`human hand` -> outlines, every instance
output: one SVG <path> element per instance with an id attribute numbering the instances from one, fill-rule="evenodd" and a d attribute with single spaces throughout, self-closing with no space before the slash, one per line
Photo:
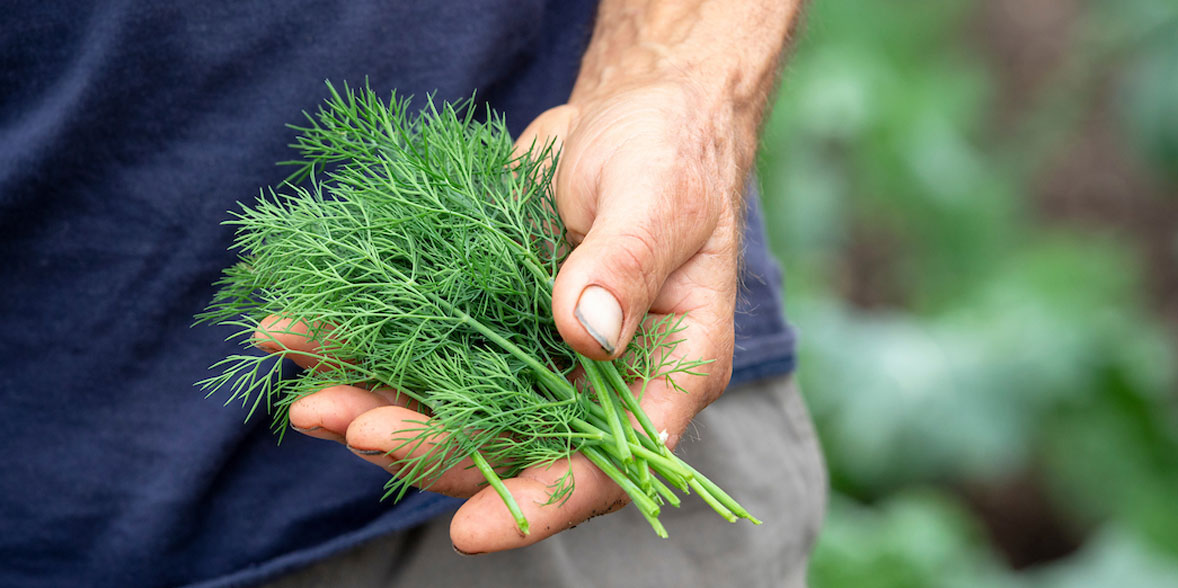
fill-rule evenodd
<path id="1" fill-rule="evenodd" d="M 736 284 L 738 196 L 736 176 L 715 172 L 717 155 L 704 147 L 690 149 L 703 157 L 688 157 L 679 151 L 693 136 L 705 140 L 707 134 L 687 130 L 701 123 L 685 89 L 668 86 L 635 88 L 591 102 L 560 107 L 537 119 L 521 139 L 521 145 L 552 137 L 564 142 L 564 157 L 557 172 L 557 205 L 568 226 L 570 239 L 578 244 L 564 264 L 554 284 L 553 308 L 558 328 L 575 349 L 602 360 L 621 351 L 648 310 L 685 316 L 686 340 L 676 352 L 689 359 L 712 358 L 708 377 L 681 376 L 677 381 L 688 393 L 668 388 L 661 379 L 651 383 L 643 396 L 644 408 L 659 430 L 666 430 L 673 445 L 696 412 L 717 396 L 727 382 L 732 352 L 732 312 Z M 545 506 L 552 483 L 567 470 L 563 464 L 529 470 L 505 482 L 531 524 L 532 534 L 522 537 L 499 497 L 484 485 L 479 470 L 460 466 L 440 475 L 429 488 L 450 495 L 474 497 L 456 514 L 451 531 L 456 546 L 465 552 L 493 551 L 527 544 L 624 504 L 625 494 L 584 458 L 578 455 L 571 464 L 577 488 L 567 502 Z M 373 392 L 354 386 L 334 386 L 295 402 L 290 409 L 291 424 L 311 435 L 343 441 L 361 457 L 388 468 L 407 456 L 395 450 L 404 431 L 416 429 L 424 416 L 392 391 Z M 318 355 L 315 342 L 295 334 L 287 322 L 265 321 L 269 333 L 282 347 L 314 353 L 296 359 Z"/>
<path id="2" fill-rule="evenodd" d="M 595 360 L 619 356 L 647 313 L 684 315 L 684 341 L 674 353 L 687 359 L 712 359 L 706 376 L 681 377 L 676 381 L 687 393 L 653 380 L 642 397 L 642 407 L 658 429 L 668 432 L 667 446 L 675 445 L 693 416 L 718 397 L 729 380 L 734 341 L 733 318 L 737 278 L 742 191 L 766 97 L 796 4 L 745 2 L 737 10 L 723 3 L 697 2 L 639 7 L 606 1 L 570 103 L 545 112 L 532 123 L 516 143 L 523 148 L 554 139 L 562 148 L 556 176 L 556 202 L 570 242 L 576 245 L 554 280 L 552 308 L 558 331 L 572 347 Z M 469 499 L 454 516 L 450 534 L 456 549 L 466 553 L 498 551 L 531 544 L 626 503 L 625 493 L 579 453 L 569 463 L 530 468 L 504 482 L 530 523 L 531 534 L 522 536 L 506 506 L 468 461 L 439 474 L 429 489 Z M 335 386 L 298 400 L 290 408 L 291 424 L 309 435 L 341 441 L 362 458 L 386 468 L 395 468 L 397 460 L 417 456 L 398 448 L 425 417 L 394 391 L 372 391 L 350 386 Z M 276 318 L 266 322 L 275 341 L 290 349 L 317 352 L 317 342 L 297 335 L 298 328 Z M 693 61 L 668 59 L 667 55 L 690 56 L 696 47 L 713 48 L 716 30 L 742 30 L 747 37 Z M 571 468 L 576 488 L 567 500 L 548 504 L 549 487 Z M 691 50 L 672 50 L 647 38 L 666 34 Z M 768 36 L 752 35 L 757 28 L 768 29 Z"/>

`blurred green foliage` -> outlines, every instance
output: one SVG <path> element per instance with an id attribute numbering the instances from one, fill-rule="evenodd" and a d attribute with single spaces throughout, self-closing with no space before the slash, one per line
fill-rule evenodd
<path id="1" fill-rule="evenodd" d="M 802 335 L 800 378 L 827 452 L 833 487 L 828 521 L 811 566 L 814 587 L 1045 586 L 1178 586 L 1178 410 L 1173 330 L 1150 309 L 1142 280 L 1146 267 L 1138 252 L 1114 232 L 1057 225 L 1031 216 L 1032 175 L 1052 155 L 1087 96 L 1072 94 L 1077 80 L 1114 67 L 1126 140 L 1163 180 L 1178 168 L 1178 3 L 1168 0 L 1076 3 L 1078 26 L 1067 66 L 1022 127 L 994 132 L 996 80 L 975 39 L 979 2 L 824 0 L 812 3 L 800 48 L 790 61 L 766 137 L 760 168 L 771 244 L 787 270 L 789 314 Z M 1016 572 L 1007 566 L 960 488 L 990 484 L 1031 472 L 1068 529 L 1082 533 L 1082 546 L 1068 557 Z"/>
<path id="2" fill-rule="evenodd" d="M 1170 35 L 1159 35 L 1157 39 L 1150 39 L 1152 46 L 1134 61 L 1130 69 L 1125 86 L 1124 114 L 1137 146 L 1156 167 L 1178 180 L 1178 106 L 1178 47 L 1178 33 L 1167 31 Z"/>

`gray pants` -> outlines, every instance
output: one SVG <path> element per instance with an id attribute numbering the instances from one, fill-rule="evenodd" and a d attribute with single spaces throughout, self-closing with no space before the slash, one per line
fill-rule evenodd
<path id="1" fill-rule="evenodd" d="M 806 563 L 823 518 L 827 489 L 826 472 L 808 414 L 791 377 L 782 377 L 731 388 L 722 398 L 699 415 L 677 449 L 677 453 L 727 491 L 765 524 L 727 523 L 694 495 L 685 497 L 679 509 L 664 508 L 661 517 L 671 536 L 660 540 L 633 506 L 592 520 L 535 545 L 514 551 L 464 557 L 452 551 L 448 533 L 449 517 L 441 517 L 416 528 L 373 541 L 273 583 L 271 588 L 427 586 L 497 586 L 517 585 L 551 587 L 632 586 L 720 587 L 804 587 Z"/>

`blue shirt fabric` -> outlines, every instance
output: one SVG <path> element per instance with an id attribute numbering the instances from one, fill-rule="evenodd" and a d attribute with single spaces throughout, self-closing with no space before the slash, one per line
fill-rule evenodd
<path id="1" fill-rule="evenodd" d="M 5 424 L 0 447 L 0 586 L 217 586 L 253 584 L 375 536 L 408 527 L 458 504 L 431 493 L 414 493 L 397 505 L 379 501 L 386 475 L 334 445 L 293 434 L 279 447 L 262 417 L 243 425 L 244 411 L 206 398 L 193 387 L 213 361 L 236 349 L 222 329 L 188 326 L 208 301 L 219 272 L 233 261 L 225 212 L 285 177 L 274 162 L 289 158 L 290 124 L 325 98 L 324 81 L 368 81 L 374 89 L 450 99 L 478 95 L 504 113 L 516 134 L 537 114 L 566 100 L 593 24 L 594 2 L 561 0 L 410 1 L 286 0 L 161 3 L 16 0 L 5 4 L 0 33 L 0 322 L 0 410 Z M 777 268 L 768 256 L 755 206 L 750 209 L 734 383 L 792 369 L 793 339 L 780 313 Z"/>

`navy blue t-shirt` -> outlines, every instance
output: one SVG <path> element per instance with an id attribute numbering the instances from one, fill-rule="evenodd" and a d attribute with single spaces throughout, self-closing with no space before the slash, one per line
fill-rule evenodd
<path id="1" fill-rule="evenodd" d="M 0 339 L 0 415 L 0 586 L 148 586 L 249 584 L 291 569 L 380 534 L 402 529 L 456 506 L 456 501 L 427 493 L 413 494 L 397 505 L 379 501 L 386 475 L 334 445 L 293 434 L 279 447 L 263 416 L 243 425 L 245 411 L 204 397 L 193 386 L 210 363 L 236 349 L 220 328 L 188 326 L 212 296 L 211 284 L 233 259 L 225 212 L 283 178 L 292 132 L 287 127 L 325 98 L 324 80 L 367 82 L 375 89 L 450 99 L 478 95 L 504 113 L 517 134 L 537 114 L 566 100 L 593 24 L 594 2 L 561 0 L 410 1 L 288 0 L 161 3 L 16 0 L 5 3 L 0 28 Z M 792 369 L 792 338 L 780 314 L 777 271 L 765 252 L 763 231 L 754 212 L 747 237 L 745 287 L 737 318 L 736 383 Z"/>

